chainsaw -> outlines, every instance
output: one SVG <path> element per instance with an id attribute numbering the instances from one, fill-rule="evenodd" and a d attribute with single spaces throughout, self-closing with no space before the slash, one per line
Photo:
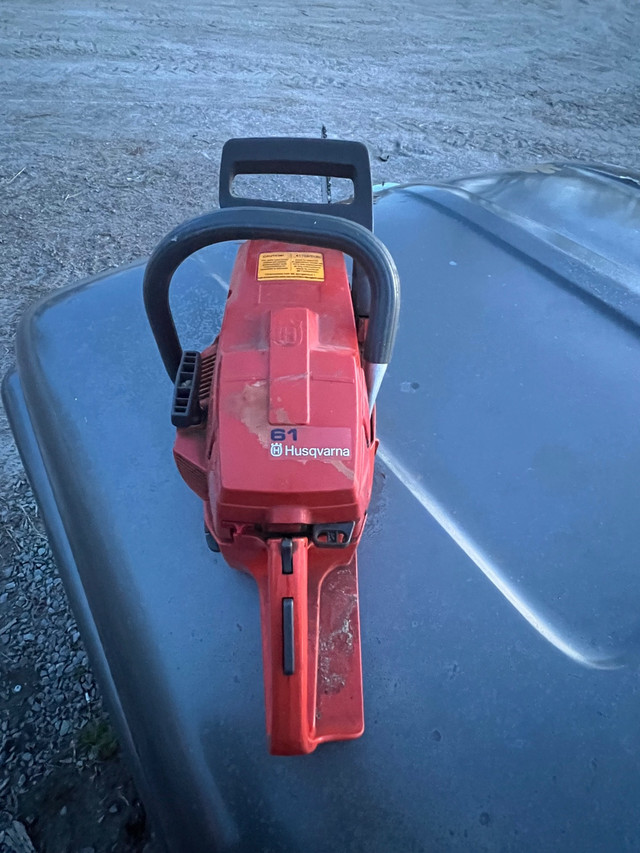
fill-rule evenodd
<path id="1" fill-rule="evenodd" d="M 273 755 L 308 754 L 323 742 L 360 737 L 364 723 L 356 550 L 364 529 L 371 493 L 376 450 L 375 401 L 393 347 L 399 312 L 399 283 L 395 265 L 384 245 L 372 234 L 372 187 L 367 149 L 359 143 L 322 139 L 230 139 L 223 148 L 220 171 L 220 209 L 181 224 L 161 241 L 147 263 L 143 289 L 146 310 L 164 365 L 174 385 L 171 418 L 177 431 L 173 454 L 182 478 L 203 501 L 205 534 L 210 548 L 220 553 L 231 567 L 252 574 L 259 588 L 267 737 Z M 183 350 L 171 314 L 168 291 L 175 270 L 190 254 L 215 243 L 240 240 L 220 331 L 204 351 Z M 354 196 L 349 203 L 293 203 L 244 198 L 234 194 L 233 181 L 238 175 L 293 174 L 351 179 Z M 344 255 L 353 259 L 350 276 Z"/>

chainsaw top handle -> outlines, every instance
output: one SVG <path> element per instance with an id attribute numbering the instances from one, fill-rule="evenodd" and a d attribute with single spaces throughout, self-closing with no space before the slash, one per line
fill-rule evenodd
<path id="1" fill-rule="evenodd" d="M 342 217 L 299 210 L 236 206 L 213 211 L 179 225 L 162 240 L 151 255 L 145 270 L 143 288 L 145 307 L 156 342 L 168 374 L 175 381 L 182 355 L 182 349 L 170 309 L 169 290 L 172 278 L 179 265 L 192 254 L 209 245 L 233 240 L 262 239 L 334 249 L 348 254 L 361 266 L 369 281 L 371 289 L 371 310 L 364 347 L 364 361 L 382 374 L 391 357 L 398 321 L 400 301 L 399 278 L 393 259 L 384 245 L 366 227 Z M 369 384 L 370 398 L 376 395 Z"/>

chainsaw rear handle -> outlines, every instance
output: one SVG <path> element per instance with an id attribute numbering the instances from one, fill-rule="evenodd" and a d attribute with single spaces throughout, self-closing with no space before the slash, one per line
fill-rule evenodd
<path id="1" fill-rule="evenodd" d="M 373 217 L 373 193 L 368 149 L 361 142 L 312 138 L 235 138 L 227 141 L 222 150 L 219 185 L 219 204 L 221 208 L 243 206 L 279 208 L 336 215 L 358 223 L 372 231 Z M 319 203 L 276 201 L 244 198 L 233 194 L 232 187 L 235 176 L 248 174 L 279 174 L 347 178 L 353 182 L 353 199 L 347 203 Z"/>
<path id="2" fill-rule="evenodd" d="M 313 560 L 313 548 L 307 538 L 267 539 L 267 570 L 255 576 L 260 588 L 266 720 L 271 753 L 275 755 L 297 755 L 310 753 L 322 742 L 357 738 L 363 733 L 364 725 L 359 619 L 357 601 L 357 560 L 353 552 L 344 565 L 319 571 L 318 562 Z M 336 635 L 344 631 L 342 619 L 346 619 L 350 640 L 340 665 L 335 669 L 327 665 L 330 646 L 339 647 L 340 641 Z M 323 590 L 326 584 L 341 592 L 332 607 L 328 598 L 323 599 Z M 339 690 L 328 688 L 327 681 L 333 677 L 342 681 Z M 340 601 L 352 601 L 347 611 L 343 611 Z M 318 656 L 321 651 L 324 659 L 321 664 Z"/>
<path id="3" fill-rule="evenodd" d="M 371 285 L 371 310 L 364 347 L 365 368 L 371 405 L 392 352 L 397 328 L 400 303 L 399 277 L 393 260 L 383 243 L 362 225 L 331 215 L 281 209 L 254 207 L 231 207 L 208 213 L 179 225 L 162 240 L 153 252 L 146 266 L 143 284 L 144 303 L 151 328 L 168 375 L 175 382 L 182 355 L 182 348 L 170 308 L 169 289 L 174 272 L 187 257 L 206 246 L 232 240 L 263 239 L 321 247 L 341 251 L 351 256 L 362 268 Z"/>

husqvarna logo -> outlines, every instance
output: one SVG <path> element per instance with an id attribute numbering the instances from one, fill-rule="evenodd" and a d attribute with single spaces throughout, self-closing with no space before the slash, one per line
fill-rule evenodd
<path id="1" fill-rule="evenodd" d="M 302 326 L 301 322 L 290 322 L 285 324 L 281 324 L 275 328 L 273 335 L 274 341 L 280 345 L 288 347 L 295 346 L 301 342 L 303 337 Z"/>
<path id="2" fill-rule="evenodd" d="M 321 458 L 330 457 L 350 457 L 351 453 L 349 448 L 327 447 L 297 447 L 294 445 L 284 445 L 280 443 L 272 443 L 270 449 L 271 457 L 282 457 L 284 452 L 284 456 L 301 457 Z"/>

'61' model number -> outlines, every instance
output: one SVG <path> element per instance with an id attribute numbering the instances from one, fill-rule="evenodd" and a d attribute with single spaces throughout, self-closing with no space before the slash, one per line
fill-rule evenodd
<path id="1" fill-rule="evenodd" d="M 270 436 L 272 441 L 277 442 L 281 442 L 286 440 L 286 436 L 291 436 L 293 441 L 297 441 L 297 429 L 294 428 L 287 431 L 283 429 L 277 428 L 272 430 Z"/>

